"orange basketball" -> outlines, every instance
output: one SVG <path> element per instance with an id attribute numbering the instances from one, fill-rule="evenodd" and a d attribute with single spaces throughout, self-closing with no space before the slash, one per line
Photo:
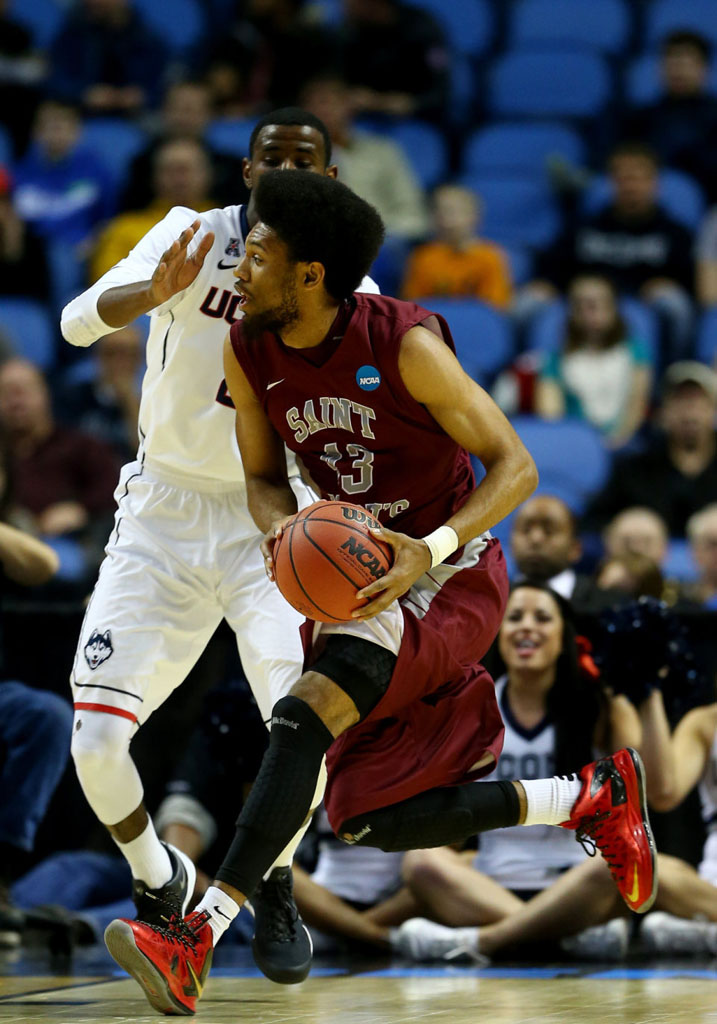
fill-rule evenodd
<path id="1" fill-rule="evenodd" d="M 381 524 L 361 506 L 335 501 L 318 501 L 297 514 L 285 526 L 282 536 L 274 547 L 274 575 L 281 593 L 290 604 L 309 619 L 326 622 L 341 622 L 350 620 L 351 612 L 368 602 L 356 600 L 356 592 L 384 575 L 392 566 L 393 554 L 389 545 L 374 538 L 368 528 L 377 528 Z"/>

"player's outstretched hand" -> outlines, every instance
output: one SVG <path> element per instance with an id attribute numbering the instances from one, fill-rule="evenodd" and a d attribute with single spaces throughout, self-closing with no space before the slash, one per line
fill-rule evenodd
<path id="1" fill-rule="evenodd" d="M 371 528 L 370 532 L 378 540 L 384 541 L 393 549 L 394 561 L 392 568 L 382 577 L 358 592 L 356 597 L 369 599 L 369 603 L 353 612 L 352 617 L 360 621 L 370 618 L 388 608 L 391 603 L 409 590 L 412 585 L 431 567 L 431 554 L 425 542 L 384 528 L 376 529 Z"/>
<path id="2" fill-rule="evenodd" d="M 195 280 L 214 241 L 214 232 L 206 232 L 191 258 L 186 256 L 188 247 L 202 223 L 197 219 L 186 229 L 181 234 L 163 254 L 151 280 L 151 295 L 156 307 L 186 288 Z"/>
<path id="3" fill-rule="evenodd" d="M 260 546 L 264 562 L 265 570 L 267 575 L 270 580 L 275 581 L 273 553 L 276 542 L 282 535 L 286 524 L 295 516 L 288 516 L 275 522 L 265 534 Z"/>

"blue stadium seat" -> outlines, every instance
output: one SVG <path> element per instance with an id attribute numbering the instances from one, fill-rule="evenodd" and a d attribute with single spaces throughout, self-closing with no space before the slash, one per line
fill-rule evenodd
<path id="1" fill-rule="evenodd" d="M 526 349 L 551 354 L 559 350 L 564 334 L 566 315 L 566 304 L 561 300 L 556 300 L 535 317 L 530 327 L 526 341 Z M 620 301 L 620 310 L 632 334 L 647 345 L 653 365 L 657 365 L 659 349 L 659 325 L 655 312 L 638 300 L 624 297 Z"/>
<path id="2" fill-rule="evenodd" d="M 380 127 L 381 133 L 386 135 L 402 147 L 418 179 L 423 187 L 429 189 L 445 178 L 448 170 L 448 157 L 445 139 L 437 128 L 419 120 L 407 119 L 383 122 Z"/>
<path id="3" fill-rule="evenodd" d="M 704 311 L 701 317 L 697 331 L 696 354 L 698 359 L 717 368 L 717 306 Z"/>
<path id="4" fill-rule="evenodd" d="M 249 157 L 249 142 L 256 120 L 252 118 L 223 118 L 212 121 L 206 133 L 205 140 L 208 145 L 220 152 L 239 157 Z"/>
<path id="5" fill-rule="evenodd" d="M 54 322 L 45 306 L 37 300 L 8 296 L 0 296 L 0 329 L 8 335 L 18 354 L 30 360 L 43 369 L 48 369 L 55 362 L 57 330 Z"/>
<path id="6" fill-rule="evenodd" d="M 605 59 L 593 51 L 571 47 L 510 52 L 495 60 L 487 76 L 486 104 L 489 115 L 494 118 L 522 117 L 569 118 L 586 118 L 598 115 L 611 98 L 612 87 L 610 71 Z"/>
<path id="7" fill-rule="evenodd" d="M 669 214 L 676 220 L 693 230 L 699 226 L 706 208 L 706 202 L 702 190 L 692 177 L 682 172 L 670 169 L 665 169 L 660 172 L 659 181 L 659 200 Z M 583 208 L 586 213 L 595 213 L 608 204 L 612 193 L 612 186 L 608 177 L 602 175 L 595 178 L 583 197 Z"/>
<path id="8" fill-rule="evenodd" d="M 486 0 L 461 0 L 457 2 L 448 0 L 412 0 L 414 6 L 422 8 L 432 14 L 444 30 L 447 42 L 454 53 L 467 55 L 473 57 L 482 55 L 490 46 L 495 36 L 495 16 L 492 4 Z"/>
<path id="9" fill-rule="evenodd" d="M 20 23 L 31 32 L 34 44 L 39 50 L 43 50 L 49 45 L 65 17 L 67 5 L 57 0 L 11 0 L 8 11 L 8 15 L 11 19 Z"/>
<path id="10" fill-rule="evenodd" d="M 509 363 L 513 355 L 513 340 L 509 321 L 507 317 L 489 306 L 473 299 L 448 299 L 441 297 L 427 297 L 419 300 L 422 306 L 443 316 L 449 325 L 456 347 L 458 359 L 468 374 L 483 385 L 490 382 L 497 372 Z"/>
<path id="11" fill-rule="evenodd" d="M 104 163 L 116 186 L 120 187 L 125 180 L 129 167 L 134 157 L 148 144 L 148 138 L 145 132 L 134 123 L 117 118 L 97 118 L 87 120 L 83 132 L 82 141 L 97 154 Z"/>
<path id="12" fill-rule="evenodd" d="M 623 52 L 628 44 L 631 31 L 631 18 L 628 6 L 623 0 L 521 0 L 513 6 L 509 16 L 508 43 L 512 50 L 538 45 L 575 44 L 593 47 L 607 54 L 617 55 Z"/>
<path id="13" fill-rule="evenodd" d="M 678 580 L 682 582 L 695 582 L 699 576 L 699 571 L 693 559 L 691 549 L 688 541 L 680 538 L 672 538 L 669 543 L 666 557 L 662 567 L 663 574 L 666 578 Z"/>
<path id="14" fill-rule="evenodd" d="M 652 4 L 647 6 L 644 30 L 646 46 L 658 46 L 665 36 L 673 30 L 691 29 L 708 38 L 713 43 L 717 43 L 717 7 L 712 0 L 655 0 Z"/>
<path id="15" fill-rule="evenodd" d="M 506 171 L 524 174 L 544 175 L 548 158 L 558 156 L 575 165 L 583 165 L 585 158 L 585 148 L 580 134 L 567 124 L 556 122 L 495 122 L 473 132 L 466 140 L 463 158 L 464 173 L 492 173 Z"/>
<path id="16" fill-rule="evenodd" d="M 489 238 L 509 246 L 514 245 L 541 248 L 547 246 L 556 239 L 561 229 L 561 220 L 554 196 L 547 184 L 532 176 L 496 173 L 492 174 L 466 174 L 461 177 L 460 183 L 474 190 L 483 201 L 483 218 L 480 232 Z"/>
<path id="17" fill-rule="evenodd" d="M 624 86 L 625 96 L 628 104 L 640 106 L 655 102 L 662 93 L 659 69 L 659 54 L 652 52 L 640 55 L 627 65 L 624 78 Z M 710 67 L 708 82 L 708 89 L 712 94 L 717 94 L 717 62 L 713 61 Z"/>
<path id="18" fill-rule="evenodd" d="M 513 285 L 518 286 L 530 280 L 533 275 L 533 258 L 531 252 L 526 248 L 518 246 L 506 246 L 505 250 L 508 258 Z"/>
<path id="19" fill-rule="evenodd" d="M 563 499 L 577 515 L 584 510 L 588 499 L 603 485 L 610 467 L 610 459 L 597 431 L 584 421 L 568 419 L 557 421 L 545 421 L 535 417 L 521 416 L 511 422 L 536 462 L 540 478 L 538 493 L 553 494 Z"/>
<path id="20" fill-rule="evenodd" d="M 160 38 L 168 49 L 174 53 L 187 53 L 201 42 L 206 30 L 206 25 L 202 5 L 195 0 L 134 0 L 135 5 L 147 24 Z"/>
<path id="21" fill-rule="evenodd" d="M 463 54 L 453 54 L 449 69 L 449 104 L 447 115 L 450 122 L 461 127 L 467 124 L 471 119 L 477 99 L 477 87 L 475 69 L 470 58 Z"/>

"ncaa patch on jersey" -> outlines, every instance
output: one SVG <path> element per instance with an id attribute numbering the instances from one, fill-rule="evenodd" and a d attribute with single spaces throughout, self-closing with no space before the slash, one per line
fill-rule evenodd
<path id="1" fill-rule="evenodd" d="M 368 391 L 372 391 L 377 389 L 381 383 L 381 377 L 379 371 L 374 367 L 370 365 L 364 365 L 357 370 L 356 379 L 359 387 L 363 390 Z"/>

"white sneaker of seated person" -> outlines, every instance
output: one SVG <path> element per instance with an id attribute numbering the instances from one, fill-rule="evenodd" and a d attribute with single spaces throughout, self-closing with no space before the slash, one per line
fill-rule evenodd
<path id="1" fill-rule="evenodd" d="M 560 939 L 560 948 L 579 960 L 603 962 L 619 962 L 625 958 L 629 943 L 630 926 L 627 918 L 615 918 L 602 925 L 590 927 L 575 935 Z"/>
<path id="2" fill-rule="evenodd" d="M 390 941 L 393 951 L 399 953 L 406 959 L 418 962 L 445 961 L 455 962 L 468 961 L 480 966 L 488 964 L 490 959 L 479 952 L 479 927 L 465 927 L 453 928 L 422 918 L 414 918 L 403 923 L 399 928 L 391 930 Z"/>
<path id="3" fill-rule="evenodd" d="M 682 918 L 660 911 L 649 913 L 641 923 L 640 934 L 642 947 L 646 952 L 665 956 L 702 955 L 713 955 L 717 953 L 717 924 L 709 921 Z"/>

